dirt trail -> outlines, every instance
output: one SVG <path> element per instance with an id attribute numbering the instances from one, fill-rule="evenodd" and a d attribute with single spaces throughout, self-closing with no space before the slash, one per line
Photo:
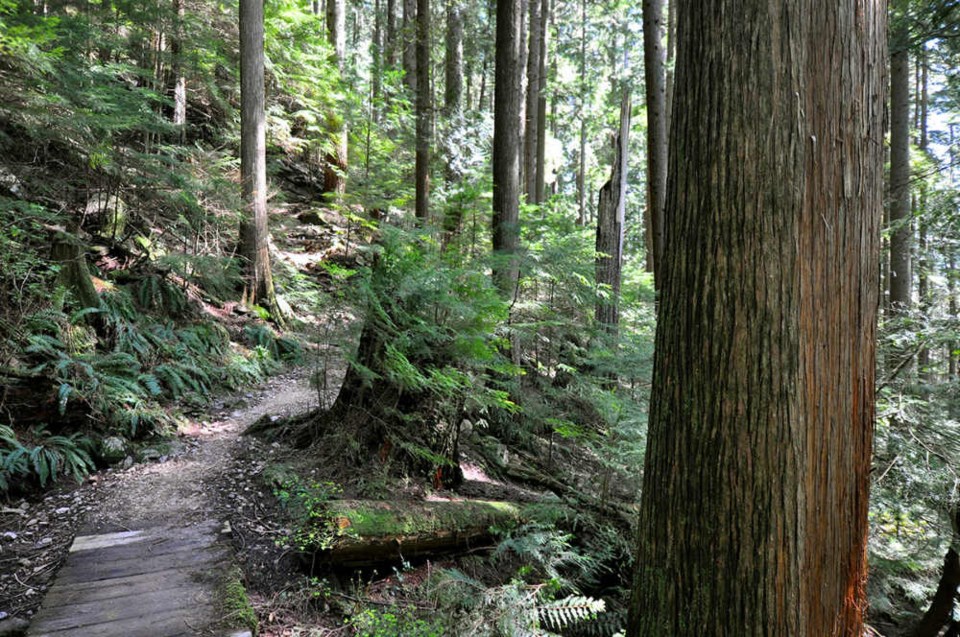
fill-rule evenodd
<path id="1" fill-rule="evenodd" d="M 308 370 L 300 368 L 268 380 L 257 390 L 226 403 L 211 419 L 193 423 L 185 433 L 192 449 L 163 463 L 138 465 L 119 474 L 102 494 L 100 504 L 86 522 L 84 531 L 101 533 L 128 529 L 160 522 L 167 524 L 187 524 L 209 519 L 214 511 L 214 483 L 229 465 L 235 453 L 239 434 L 248 426 L 263 416 L 289 416 L 305 412 L 318 405 L 317 392 L 307 383 Z"/>
<path id="2" fill-rule="evenodd" d="M 318 404 L 317 392 L 308 385 L 309 369 L 298 368 L 269 379 L 253 391 L 215 401 L 205 419 L 193 420 L 167 450 L 160 449 L 155 460 L 123 469 L 112 469 L 93 476 L 78 488 L 65 488 L 49 493 L 40 502 L 22 502 L 0 509 L 0 635 L 18 628 L 33 617 L 35 626 L 48 624 L 52 608 L 45 608 L 35 616 L 40 600 L 50 588 L 47 606 L 55 606 L 63 597 L 64 583 L 76 575 L 77 547 L 69 554 L 75 535 L 84 537 L 81 546 L 92 537 L 128 537 L 130 530 L 150 534 L 149 544 L 156 547 L 158 539 L 167 543 L 169 554 L 178 549 L 176 536 L 186 536 L 186 541 L 197 544 L 205 533 L 218 547 L 225 543 L 214 541 L 224 525 L 218 514 L 218 491 L 223 489 L 223 476 L 236 461 L 235 456 L 242 445 L 239 433 L 262 416 L 287 416 L 306 412 Z M 109 562 L 115 558 L 109 553 L 95 554 L 84 562 Z M 87 629 L 70 628 L 64 634 L 80 636 Z M 197 582 L 209 589 L 212 583 Z M 140 567 L 136 573 L 144 573 L 147 567 Z M 210 591 L 201 591 L 208 601 Z M 64 577 L 53 579 L 58 570 Z M 124 573 L 136 580 L 137 574 Z M 99 540 L 92 542 L 99 551 Z M 171 578 L 167 588 L 175 587 Z M 188 630 L 182 634 L 201 634 Z M 169 542 L 162 536 L 171 533 Z M 121 549 L 129 554 L 131 546 Z"/>

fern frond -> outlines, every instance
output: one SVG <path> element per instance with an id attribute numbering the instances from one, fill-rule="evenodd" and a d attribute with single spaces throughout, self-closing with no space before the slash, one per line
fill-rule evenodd
<path id="1" fill-rule="evenodd" d="M 572 624 L 592 619 L 605 610 L 605 601 L 583 596 L 570 596 L 564 598 L 539 604 L 537 608 L 541 622 L 552 629 L 561 630 Z"/>
<path id="2" fill-rule="evenodd" d="M 70 325 L 76 325 L 87 316 L 94 314 L 99 314 L 104 312 L 103 308 L 95 307 L 87 307 L 72 313 L 69 317 L 68 321 Z"/>
<path id="3" fill-rule="evenodd" d="M 9 448 L 14 449 L 20 446 L 20 443 L 16 434 L 12 428 L 6 425 L 0 425 L 0 443 L 2 443 Z"/>
<path id="4" fill-rule="evenodd" d="M 145 387 L 152 396 L 158 396 L 162 394 L 163 390 L 157 377 L 152 374 L 141 374 L 138 378 L 139 383 Z"/>
<path id="5" fill-rule="evenodd" d="M 68 383 L 61 383 L 58 389 L 58 410 L 61 415 L 65 413 L 69 398 L 69 397 L 73 392 L 73 387 Z"/>

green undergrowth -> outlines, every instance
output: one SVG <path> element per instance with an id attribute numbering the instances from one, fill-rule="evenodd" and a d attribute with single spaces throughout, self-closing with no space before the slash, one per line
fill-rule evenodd
<path id="1" fill-rule="evenodd" d="M 90 439 L 76 433 L 66 436 L 51 435 L 42 425 L 32 428 L 24 435 L 20 436 L 11 428 L 5 425 L 0 425 L 0 493 L 8 490 L 13 483 L 23 480 L 35 479 L 41 487 L 65 477 L 80 479 L 96 466 L 90 453 L 92 452 Z"/>
<path id="2" fill-rule="evenodd" d="M 175 432 L 182 411 L 203 408 L 217 391 L 236 390 L 256 383 L 280 369 L 285 361 L 299 361 L 303 349 L 290 338 L 277 336 L 267 325 L 247 325 L 237 343 L 223 326 L 202 318 L 151 314 L 134 295 L 135 291 L 117 285 L 101 294 L 101 308 L 79 310 L 65 289 L 59 287 L 48 305 L 26 315 L 0 346 L 7 362 L 0 371 L 11 382 L 3 403 L 21 437 L 36 441 L 44 451 L 27 463 L 17 444 L 8 441 L 0 492 L 21 483 L 38 483 L 41 487 L 64 476 L 81 477 L 94 466 L 93 460 L 108 461 L 99 441 L 110 437 L 147 442 Z"/>
<path id="3" fill-rule="evenodd" d="M 623 626 L 623 615 L 607 612 L 605 602 L 581 592 L 579 587 L 597 565 L 571 544 L 572 536 L 550 527 L 535 524 L 517 527 L 499 535 L 500 541 L 489 555 L 475 555 L 458 559 L 438 567 L 405 563 L 392 572 L 387 589 L 378 583 L 357 584 L 350 604 L 344 605 L 345 623 L 359 635 L 386 637 L 432 637 L 436 635 L 466 635 L 482 637 L 517 636 L 548 637 L 560 634 L 612 635 Z M 364 595 L 374 590 L 388 595 L 388 602 L 368 603 Z"/>
<path id="4" fill-rule="evenodd" d="M 349 361 L 346 390 L 326 415 L 280 421 L 257 432 L 272 443 L 289 443 L 287 464 L 268 467 L 261 475 L 289 517 L 283 545 L 300 551 L 326 549 L 387 528 L 385 535 L 449 530 L 456 520 L 412 520 L 396 513 L 405 501 L 438 490 L 456 495 L 458 469 L 472 463 L 505 488 L 490 495 L 469 495 L 480 500 L 511 500 L 519 490 L 546 492 L 543 498 L 577 513 L 569 521 L 520 515 L 527 501 L 497 503 L 509 511 L 495 517 L 494 552 L 455 556 L 425 579 L 416 564 L 399 564 L 394 577 L 409 580 L 408 593 L 386 604 L 363 601 L 378 578 L 353 593 L 358 602 L 340 611 L 357 634 L 408 635 L 614 635 L 624 624 L 633 536 L 628 524 L 639 485 L 637 466 L 642 466 L 654 323 L 652 279 L 634 263 L 626 270 L 619 337 L 596 326 L 591 308 L 598 295 L 609 294 L 593 285 L 595 251 L 589 231 L 574 224 L 560 207 L 547 206 L 527 229 L 528 247 L 521 259 L 522 277 L 513 295 L 506 299 L 490 284 L 489 269 L 495 260 L 473 249 L 489 240 L 481 228 L 442 247 L 430 231 L 382 227 L 374 244 L 359 250 L 364 263 L 334 272 L 343 306 L 366 321 L 351 334 L 359 344 Z M 338 511 L 338 498 L 385 501 L 360 511 Z M 515 486 L 518 470 L 531 480 Z M 535 530 L 522 524 L 533 519 L 542 522 Z"/>

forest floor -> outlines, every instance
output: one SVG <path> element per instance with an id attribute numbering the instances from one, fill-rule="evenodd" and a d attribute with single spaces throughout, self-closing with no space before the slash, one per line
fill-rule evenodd
<path id="1" fill-rule="evenodd" d="M 65 485 L 36 501 L 22 500 L 0 510 L 0 618 L 10 618 L 9 627 L 29 619 L 36 611 L 76 535 L 138 529 L 161 522 L 167 526 L 182 526 L 216 519 L 224 534 L 237 534 L 241 545 L 272 545 L 270 522 L 257 518 L 254 503 L 267 494 L 251 492 L 246 479 L 249 468 L 237 459 L 258 442 L 239 437 L 244 428 L 261 418 L 294 416 L 316 407 L 319 395 L 308 383 L 309 370 L 300 367 L 271 378 L 256 390 L 220 398 L 203 418 L 191 420 L 178 436 L 160 449 L 153 461 L 111 468 L 92 475 L 81 485 Z M 0 620 L 0 635 L 8 628 Z M 251 542 L 251 533 L 264 536 Z"/>
<path id="2" fill-rule="evenodd" d="M 335 310 L 310 315 L 300 330 L 307 344 L 306 362 L 265 380 L 259 387 L 215 398 L 204 411 L 190 415 L 174 437 L 140 449 L 118 465 L 89 476 L 81 485 L 63 484 L 46 493 L 0 506 L 0 637 L 34 617 L 77 535 L 135 529 L 159 523 L 172 527 L 213 521 L 223 542 L 230 545 L 247 594 L 259 620 L 261 637 L 301 637 L 352 633 L 344 620 L 368 604 L 386 608 L 394 604 L 417 606 L 422 603 L 420 585 L 437 569 L 462 566 L 456 556 L 409 565 L 388 572 L 360 571 L 348 574 L 309 574 L 293 544 L 290 515 L 278 496 L 278 479 L 290 474 L 303 483 L 337 484 L 342 497 L 415 502 L 472 498 L 521 502 L 556 502 L 558 497 L 539 484 L 538 488 L 487 474 L 488 459 L 474 443 L 462 448 L 463 483 L 455 493 L 431 488 L 429 480 L 414 477 L 375 459 L 361 467 L 323 452 L 324 442 L 306 450 L 241 433 L 255 422 L 282 422 L 333 403 L 342 381 L 346 346 L 360 333 L 356 319 L 339 303 Z M 319 262 L 333 262 L 349 267 L 362 264 L 363 254 L 354 249 L 370 239 L 335 212 L 301 203 L 276 205 L 273 216 L 276 262 L 325 286 L 331 279 Z M 477 554 L 473 572 L 491 571 L 491 581 L 503 567 L 485 563 Z M 500 445 L 495 451 L 505 464 L 508 450 Z M 564 466 L 571 471 L 577 458 L 564 456 Z M 319 375 L 322 391 L 311 386 L 310 378 Z M 590 463 L 580 473 L 590 474 Z"/>
<path id="3" fill-rule="evenodd" d="M 252 501 L 248 486 L 235 475 L 245 469 L 236 462 L 244 447 L 258 443 L 240 438 L 241 430 L 263 417 L 282 417 L 303 413 L 318 405 L 318 393 L 308 385 L 309 369 L 296 368 L 267 380 L 259 389 L 218 399 L 203 418 L 194 419 L 170 442 L 159 447 L 152 461 L 113 468 L 91 475 L 82 485 L 61 487 L 37 501 L 22 500 L 0 511 L 0 617 L 27 620 L 34 614 L 76 535 L 138 529 L 159 522 L 169 526 L 181 526 L 216 519 L 226 535 L 233 532 L 229 522 L 249 515 L 246 503 Z M 246 534 L 259 528 L 267 535 L 269 530 L 256 524 L 240 524 Z M 5 628 L 0 620 L 0 635 Z"/>
<path id="4" fill-rule="evenodd" d="M 215 520 L 223 538 L 232 544 L 245 577 L 257 576 L 260 591 L 276 591 L 282 596 L 300 569 L 290 551 L 278 547 L 287 530 L 279 527 L 276 500 L 257 476 L 281 451 L 280 446 L 240 435 L 247 427 L 263 418 L 274 420 L 300 415 L 334 400 L 342 373 L 342 355 L 332 342 L 322 344 L 325 391 L 311 387 L 310 376 L 317 371 L 309 363 L 287 369 L 256 387 L 214 398 L 207 409 L 189 416 L 173 437 L 143 444 L 117 465 L 92 474 L 81 484 L 64 482 L 43 493 L 31 495 L 0 506 L 0 636 L 19 633 L 34 616 L 68 554 L 75 536 L 151 527 L 159 523 L 170 528 Z M 321 278 L 325 274 L 314 265 L 325 259 L 342 259 L 349 250 L 340 237 L 346 233 L 339 214 L 305 205 L 277 205 L 271 222 L 283 229 L 274 251 L 278 261 L 299 272 Z M 352 321 L 350 316 L 335 312 L 329 317 L 312 316 L 302 329 L 315 330 L 329 341 Z M 254 595 L 255 604 L 271 606 L 270 593 Z M 261 635 L 281 634 L 265 627 Z M 257 609 L 269 619 L 275 618 L 268 610 Z"/>

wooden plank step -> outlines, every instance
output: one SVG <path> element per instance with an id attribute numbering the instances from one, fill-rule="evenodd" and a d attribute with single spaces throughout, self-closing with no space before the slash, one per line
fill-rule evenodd
<path id="1" fill-rule="evenodd" d="M 154 540 L 158 538 L 170 538 L 183 539 L 199 536 L 216 536 L 217 526 L 215 522 L 206 522 L 184 527 L 155 527 L 144 529 L 94 535 L 76 536 L 71 546 L 70 553 L 105 548 Z"/>
<path id="2" fill-rule="evenodd" d="M 228 551 L 217 542 L 217 522 L 180 527 L 160 527 L 77 537 L 63 567 L 58 573 L 28 632 L 28 637 L 182 637 L 208 634 L 207 626 L 217 620 L 213 599 L 215 582 Z"/>
<path id="3" fill-rule="evenodd" d="M 35 622 L 28 633 L 29 637 L 195 637 L 204 633 L 206 628 L 206 618 L 211 615 L 202 608 L 191 612 L 185 609 L 173 609 L 167 612 L 156 614 L 150 617 L 139 617 L 80 627 L 73 626 L 62 628 L 47 627 L 40 622 Z"/>
<path id="4" fill-rule="evenodd" d="M 133 575 L 145 574 L 154 571 L 180 567 L 194 566 L 197 571 L 201 572 L 208 569 L 211 564 L 221 560 L 226 556 L 225 551 L 221 547 L 212 546 L 199 550 L 187 550 L 169 554 L 94 563 L 85 563 L 74 565 L 69 560 L 57 576 L 57 581 L 62 584 L 106 580 Z"/>
<path id="5" fill-rule="evenodd" d="M 180 612 L 186 616 L 192 614 L 197 615 L 196 609 L 212 608 L 211 592 L 194 586 L 181 587 L 175 589 L 156 591 L 139 599 L 130 597 L 115 599 L 99 600 L 46 609 L 38 621 L 38 625 L 46 630 L 52 631 L 70 628 L 81 628 L 139 618 L 147 622 L 156 617 L 175 611 Z"/>
<path id="6" fill-rule="evenodd" d="M 179 568 L 108 580 L 82 583 L 69 586 L 56 586 L 48 593 L 43 602 L 44 610 L 59 607 L 105 600 L 116 600 L 130 597 L 145 596 L 171 589 L 195 585 L 197 580 L 195 572 L 191 569 Z"/>
<path id="7" fill-rule="evenodd" d="M 136 543 L 116 546 L 86 550 L 72 554 L 69 559 L 71 565 L 87 564 L 101 562 L 108 560 L 112 562 L 134 558 L 146 559 L 189 550 L 197 550 L 215 545 L 215 538 L 208 536 L 201 536 L 190 539 L 166 538 L 154 538 Z"/>
<path id="8" fill-rule="evenodd" d="M 143 541 L 146 537 L 143 530 L 128 531 L 90 536 L 76 536 L 70 548 L 70 552 L 101 548 L 133 543 Z"/>

